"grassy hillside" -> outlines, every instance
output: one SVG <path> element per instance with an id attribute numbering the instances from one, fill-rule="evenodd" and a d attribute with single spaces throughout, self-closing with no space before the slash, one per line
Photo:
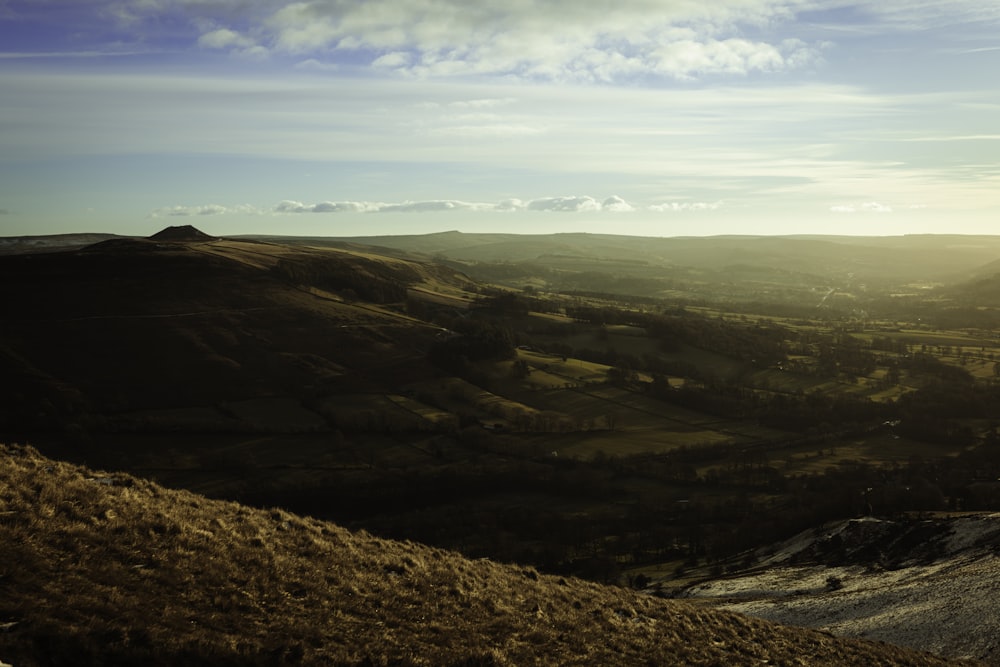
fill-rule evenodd
<path id="1" fill-rule="evenodd" d="M 5 445 L 0 448 L 0 587 L 0 660 L 21 667 L 41 665 L 521 665 L 532 664 L 625 665 L 648 664 L 729 665 L 752 664 L 935 665 L 944 660 L 886 645 L 843 639 L 576 580 L 544 576 L 529 568 L 463 559 L 454 553 L 406 542 L 388 541 L 276 510 L 257 510 L 162 487 L 127 475 L 101 473 L 44 458 L 31 448 Z"/>
<path id="2" fill-rule="evenodd" d="M 715 602 L 720 607 L 783 623 L 816 628 L 847 636 L 879 640 L 946 655 L 973 657 L 993 665 L 1000 664 L 1000 620 L 994 612 L 1000 585 L 1000 564 L 995 557 L 1000 546 L 1000 515 L 992 513 L 961 513 L 887 520 L 870 517 L 834 522 L 804 532 L 787 541 L 758 550 L 756 565 L 723 578 L 701 580 L 685 591 L 685 595 Z"/>

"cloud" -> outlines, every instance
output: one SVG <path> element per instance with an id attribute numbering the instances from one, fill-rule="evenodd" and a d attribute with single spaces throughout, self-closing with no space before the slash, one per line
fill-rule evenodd
<path id="1" fill-rule="evenodd" d="M 454 124 L 448 123 L 440 127 L 427 130 L 428 135 L 467 138 L 485 138 L 524 137 L 542 134 L 546 132 L 546 128 L 533 125 L 508 122 L 501 122 L 499 118 L 494 122 L 490 122 L 485 118 L 470 118 L 466 124 Z"/>
<path id="2" fill-rule="evenodd" d="M 868 202 L 861 205 L 861 210 L 865 212 L 890 213 L 894 210 L 890 206 L 875 202 Z"/>
<path id="3" fill-rule="evenodd" d="M 945 27 L 966 38 L 970 32 L 991 37 L 1000 23 L 1000 4 L 978 0 L 886 0 L 875 3 L 835 0 L 620 0 L 613 5 L 569 0 L 538 0 L 534 2 L 470 2 L 466 0 L 105 0 L 71 3 L 60 0 L 19 0 L 6 10 L 7 18 L 25 23 L 25 34 L 57 17 L 61 25 L 73 25 L 72 38 L 63 40 L 62 49 L 124 40 L 128 44 L 170 49 L 191 45 L 259 58 L 281 53 L 301 63 L 394 71 L 416 76 L 496 75 L 517 78 L 601 82 L 650 77 L 689 79 L 715 75 L 741 75 L 802 69 L 819 61 L 827 44 L 816 36 L 861 31 L 881 35 Z M 961 48 L 976 50 L 962 39 Z M 979 49 L 994 48 L 991 41 Z"/>
<path id="4" fill-rule="evenodd" d="M 383 204 L 363 202 L 338 202 L 326 201 L 315 204 L 308 205 L 301 202 L 290 200 L 284 200 L 274 207 L 274 212 L 279 213 L 342 213 L 346 212 L 355 213 L 377 211 Z"/>
<path id="5" fill-rule="evenodd" d="M 893 213 L 893 207 L 881 203 L 872 201 L 856 205 L 851 204 L 845 205 L 836 205 L 830 207 L 830 211 L 834 213 L 850 214 L 859 213 Z"/>
<path id="6" fill-rule="evenodd" d="M 912 142 L 947 142 L 972 141 L 976 142 L 983 141 L 1000 141 L 1000 134 L 967 134 L 963 135 L 946 135 L 915 137 L 901 140 L 903 141 Z"/>
<path id="7" fill-rule="evenodd" d="M 689 79 L 706 74 L 733 74 L 744 75 L 754 72 L 772 72 L 808 66 L 820 59 L 820 47 L 812 47 L 798 40 L 784 40 L 778 45 L 739 38 L 731 38 L 723 40 L 707 39 L 699 40 L 685 40 L 667 43 L 652 53 L 651 65 L 655 71 L 682 79 Z"/>
<path id="8" fill-rule="evenodd" d="M 455 200 L 490 203 L 496 210 L 520 210 L 509 198 L 518 193 L 599 193 L 597 204 L 614 192 L 642 209 L 653 203 L 662 213 L 726 203 L 727 209 L 780 203 L 821 211 L 835 204 L 859 206 L 870 200 L 892 202 L 898 215 L 908 202 L 924 202 L 936 210 L 985 209 L 1000 203 L 1000 172 L 990 142 L 904 144 L 911 137 L 955 134 L 935 125 L 946 118 L 948 126 L 986 135 L 1000 103 L 996 90 L 911 93 L 818 83 L 740 86 L 633 87 L 549 86 L 494 82 L 484 85 L 458 81 L 425 81 L 304 74 L 248 77 L 109 71 L 57 74 L 0 67 L 0 116 L 19 132 L 0 133 L 0 161 L 31 160 L 56 156 L 225 156 L 246 161 L 305 161 L 326 166 L 338 193 L 354 193 L 354 200 L 398 202 L 453 182 Z M 266 196 L 244 182 L 232 195 L 235 202 L 265 196 L 269 210 L 286 195 L 300 192 L 295 170 L 277 170 Z M 409 185 L 400 193 L 382 189 L 387 180 Z M 499 132 L 501 127 L 534 129 L 535 133 Z M 311 189 L 310 207 L 325 198 Z M 219 179 L 236 178 L 222 171 Z"/>
<path id="9" fill-rule="evenodd" d="M 410 53 L 401 51 L 394 51 L 378 57 L 372 62 L 372 66 L 378 68 L 395 69 L 407 67 L 412 63 L 412 56 Z"/>
<path id="10" fill-rule="evenodd" d="M 164 217 L 212 216 L 237 213 L 250 214 L 259 214 L 260 210 L 255 207 L 248 205 L 241 205 L 230 207 L 214 204 L 206 204 L 208 205 L 188 206 L 184 206 L 180 205 L 176 206 L 159 208 L 151 212 L 148 216 L 153 218 Z"/>
<path id="11" fill-rule="evenodd" d="M 553 197 L 537 199 L 526 202 L 516 198 L 508 199 L 496 203 L 470 202 L 458 200 L 441 200 L 409 201 L 398 203 L 384 203 L 351 201 L 308 204 L 291 200 L 282 201 L 272 209 L 276 213 L 429 213 L 462 211 L 469 212 L 505 212 L 528 211 L 573 212 L 629 212 L 637 209 L 619 196 L 608 197 L 602 202 L 588 196 L 576 196 L 574 197 Z"/>
<path id="12" fill-rule="evenodd" d="M 227 28 L 221 28 L 205 33 L 199 38 L 198 43 L 202 47 L 218 49 L 223 49 L 235 47 L 244 48 L 255 46 L 255 42 L 251 39 Z"/>
<path id="13" fill-rule="evenodd" d="M 977 25 L 982 28 L 1000 22 L 1000 6 L 995 3 L 972 0 L 882 0 L 876 3 L 862 3 L 857 6 L 867 13 L 883 27 L 899 30 L 923 30 L 948 26 Z"/>
<path id="14" fill-rule="evenodd" d="M 648 206 L 649 211 L 662 213 L 663 212 L 705 211 L 716 210 L 722 207 L 722 202 L 670 202 L 666 203 L 656 204 Z"/>
<path id="15" fill-rule="evenodd" d="M 601 202 L 589 196 L 564 196 L 562 197 L 550 197 L 531 200 L 523 207 L 528 210 L 535 211 L 566 212 L 608 212 L 617 213 L 634 211 L 635 209 L 630 203 L 618 196 L 611 196 Z"/>
<path id="16" fill-rule="evenodd" d="M 218 28 L 202 34 L 198 40 L 198 45 L 204 48 L 220 50 L 227 50 L 232 54 L 238 57 L 247 59 L 260 60 L 267 58 L 270 54 L 269 49 L 259 44 L 252 38 L 227 28 Z"/>
<path id="17" fill-rule="evenodd" d="M 436 200 L 432 201 L 405 202 L 398 204 L 390 204 L 382 205 L 377 212 L 409 212 L 422 213 L 427 212 L 492 210 L 496 207 L 490 204 L 474 203 L 452 200 Z"/>
<path id="18" fill-rule="evenodd" d="M 510 198 L 502 201 L 496 204 L 496 210 L 501 211 L 515 211 L 524 209 L 526 205 L 522 200 L 515 198 Z"/>
<path id="19" fill-rule="evenodd" d="M 526 209 L 533 211 L 571 212 L 599 211 L 602 205 L 596 200 L 588 196 L 570 196 L 568 197 L 552 197 L 532 200 L 528 204 Z"/>
<path id="20" fill-rule="evenodd" d="M 605 211 L 614 212 L 630 212 L 635 211 L 634 207 L 622 198 L 617 196 L 610 196 L 601 203 L 601 209 Z"/>
<path id="21" fill-rule="evenodd" d="M 444 200 L 410 201 L 399 203 L 390 203 L 347 201 L 336 202 L 328 201 L 312 204 L 306 204 L 296 201 L 286 200 L 279 203 L 274 209 L 274 213 L 417 213 L 454 211 L 495 210 L 495 206 L 491 204 L 473 203 L 456 200 Z"/>
<path id="22" fill-rule="evenodd" d="M 421 76 L 503 75 L 521 78 L 605 82 L 648 75 L 687 79 L 710 74 L 742 74 L 799 68 L 816 61 L 823 46 L 798 39 L 769 38 L 777 24 L 793 19 L 797 10 L 811 4 L 802 0 L 716 0 L 710 3 L 682 0 L 666 3 L 653 0 L 623 0 L 611 11 L 599 4 L 562 0 L 543 0 L 533 3 L 492 3 L 457 0 L 412 1 L 408 0 L 304 0 L 260 3 L 252 12 L 253 20 L 243 33 L 221 26 L 204 33 L 198 41 L 202 47 L 237 50 L 259 48 L 303 58 L 300 62 L 348 64 Z M 198 0 L 198 11 L 214 18 L 233 11 L 231 4 L 217 0 Z M 163 2 L 149 4 L 163 11 Z"/>
<path id="23" fill-rule="evenodd" d="M 310 58 L 296 63 L 293 68 L 305 71 L 326 72 L 331 72 L 338 71 L 342 69 L 340 65 L 336 63 L 326 63 L 314 58 Z"/>

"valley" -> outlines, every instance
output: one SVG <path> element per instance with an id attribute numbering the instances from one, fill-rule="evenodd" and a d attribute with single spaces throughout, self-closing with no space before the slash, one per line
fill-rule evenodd
<path id="1" fill-rule="evenodd" d="M 834 521 L 1000 510 L 1000 468 L 997 275 L 990 268 L 1000 252 L 998 237 L 798 238 L 640 239 L 586 235 L 438 235 L 361 239 L 215 238 L 177 228 L 159 239 L 118 238 L 54 252 L 19 252 L 0 257 L 5 316 L 0 326 L 0 366 L 6 380 L 0 398 L 0 442 L 29 443 L 48 456 L 262 509 L 276 507 L 389 539 L 410 540 L 462 553 L 670 597 L 762 566 L 768 546 Z"/>

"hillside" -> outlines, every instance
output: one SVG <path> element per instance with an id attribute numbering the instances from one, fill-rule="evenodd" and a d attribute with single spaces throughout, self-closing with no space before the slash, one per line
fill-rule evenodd
<path id="1" fill-rule="evenodd" d="M 414 258 L 433 257 L 482 282 L 512 288 L 593 296 L 636 297 L 700 307 L 738 309 L 762 315 L 812 317 L 819 311 L 840 317 L 897 319 L 934 300 L 919 317 L 937 319 L 934 308 L 942 304 L 941 297 L 961 303 L 963 299 L 933 289 L 982 275 L 1000 255 L 1000 237 L 984 236 L 912 235 L 889 237 L 814 236 L 635 237 L 619 235 L 578 233 L 540 234 L 481 234 L 452 231 L 437 234 L 340 238 L 258 237 L 274 242 L 334 247 L 363 244 Z M 962 326 L 970 313 L 949 310 L 947 326 Z M 974 326 L 992 326 L 997 318 L 993 314 L 972 316 Z"/>
<path id="2" fill-rule="evenodd" d="M 699 665 L 821 664 L 828 665 L 936 665 L 945 660 L 891 646 L 830 636 L 576 580 L 540 575 L 533 569 L 481 560 L 471 562 L 452 553 L 407 542 L 392 542 L 277 510 L 257 510 L 162 487 L 128 475 L 102 473 L 45 458 L 29 447 L 0 447 L 0 543 L 5 545 L 0 580 L 0 660 L 21 667 L 48 665 L 517 665 L 534 664 L 595 665 L 676 664 Z"/>
<path id="3" fill-rule="evenodd" d="M 1000 546 L 1000 515 L 983 513 L 954 518 L 882 520 L 870 517 L 838 522 L 800 534 L 786 542 L 758 552 L 759 564 L 744 572 L 698 584 L 685 591 L 691 598 L 713 601 L 718 607 L 784 623 L 815 628 L 846 636 L 880 640 L 946 655 L 968 657 L 1000 665 L 1000 621 L 994 612 L 1000 588 L 1000 566 L 995 559 Z"/>
<path id="4" fill-rule="evenodd" d="M 406 376 L 408 366 L 423 364 L 427 344 L 439 330 L 404 313 L 408 296 L 432 295 L 461 304 L 468 278 L 439 266 L 346 250 L 299 248 L 245 241 L 213 240 L 197 231 L 171 227 L 162 236 L 196 240 L 110 239 L 77 251 L 0 257 L 0 298 L 6 306 L 0 337 L 0 369 L 10 381 L 2 391 L 0 431 L 10 434 L 103 428 L 110 422 L 133 422 L 149 417 L 141 410 L 215 409 L 220 403 L 282 397 L 299 403 L 349 385 L 354 391 L 379 384 L 380 378 Z M 195 418 L 200 424 L 233 427 L 233 417 L 212 412 Z M 316 414 L 299 421 L 303 428 L 320 419 Z"/>
<path id="5" fill-rule="evenodd" d="M 75 250 L 107 240 L 122 238 L 112 234 L 92 233 L 80 233 L 76 234 L 67 234 L 35 236 L 0 237 L 0 255 L 32 254 L 33 253 Z"/>

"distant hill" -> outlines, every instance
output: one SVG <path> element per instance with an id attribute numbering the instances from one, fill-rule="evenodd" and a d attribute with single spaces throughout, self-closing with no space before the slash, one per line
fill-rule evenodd
<path id="1" fill-rule="evenodd" d="M 993 307 L 1000 307 L 1000 259 L 977 269 L 977 277 L 951 285 L 940 292 L 956 302 L 966 304 L 972 307 L 988 306 Z"/>
<path id="2" fill-rule="evenodd" d="M 0 446 L 0 533 L 3 593 L 0 597 L 0 661 L 22 667 L 58 665 L 509 665 L 750 665 L 773 664 L 871 665 L 944 665 L 942 659 L 888 645 L 844 639 L 577 580 L 541 575 L 532 568 L 463 559 L 454 553 L 409 542 L 393 542 L 276 510 L 257 510 L 162 487 L 128 475 L 103 473 L 44 458 L 31 448 Z"/>
<path id="3" fill-rule="evenodd" d="M 182 242 L 215 240 L 215 237 L 210 236 L 190 225 L 184 225 L 182 226 L 170 226 L 150 236 L 150 240 L 159 241 L 167 241 Z"/>
<path id="4" fill-rule="evenodd" d="M 342 237 L 334 239 L 310 238 L 311 243 L 342 241 L 393 248 L 463 260 L 486 262 L 529 262 L 551 255 L 643 261 L 656 266 L 680 266 L 711 270 L 742 265 L 842 278 L 850 274 L 857 280 L 936 281 L 965 279 L 979 266 L 1000 259 L 1000 236 L 913 235 L 881 237 L 851 236 L 749 236 L 681 237 L 643 237 L 580 233 L 540 234 L 480 234 L 451 231 L 437 234 L 358 237 Z M 302 241 L 293 237 L 267 237 L 285 242 Z"/>
<path id="5" fill-rule="evenodd" d="M 0 237 L 0 255 L 28 254 L 74 250 L 82 248 L 100 242 L 118 238 L 127 238 L 111 234 L 89 233 L 81 233 L 79 234 L 68 234 L 37 236 Z"/>

